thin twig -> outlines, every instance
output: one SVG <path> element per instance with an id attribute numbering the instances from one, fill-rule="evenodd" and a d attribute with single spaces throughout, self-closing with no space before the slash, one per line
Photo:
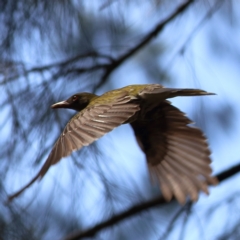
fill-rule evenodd
<path id="1" fill-rule="evenodd" d="M 184 206 L 179 209 L 178 210 L 172 218 L 172 219 L 168 225 L 168 226 L 164 232 L 159 239 L 159 240 L 162 239 L 166 239 L 169 233 L 170 232 L 171 232 L 174 226 L 175 221 L 176 222 L 183 212 L 187 211 L 188 212 L 190 211 L 192 206 L 192 202 L 190 201 L 188 201 L 185 206 Z"/>
<path id="2" fill-rule="evenodd" d="M 212 7 L 206 12 L 204 16 L 188 37 L 180 48 L 178 52 L 183 53 L 185 52 L 187 46 L 191 45 L 189 44 L 196 34 L 204 25 L 207 21 L 208 20 L 213 16 L 215 12 L 219 10 L 222 5 L 224 1 L 225 0 L 216 0 L 216 1 Z"/>

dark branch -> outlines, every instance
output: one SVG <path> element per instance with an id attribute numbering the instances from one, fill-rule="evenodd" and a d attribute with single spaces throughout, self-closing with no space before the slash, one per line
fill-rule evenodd
<path id="1" fill-rule="evenodd" d="M 32 68 L 26 71 L 26 73 L 36 72 L 36 71 L 38 72 L 50 69 L 51 68 L 58 67 L 62 67 L 68 65 L 72 63 L 80 60 L 81 59 L 93 57 L 102 58 L 109 60 L 113 60 L 110 56 L 103 54 L 102 54 L 95 52 L 89 52 L 91 53 L 81 54 L 76 56 L 72 58 L 68 59 L 64 61 L 57 62 L 52 64 L 44 65 L 46 66 L 36 67 Z"/>
<path id="2" fill-rule="evenodd" d="M 31 73 L 38 72 L 42 72 L 48 70 L 55 69 L 53 68 L 62 69 L 59 71 L 69 74 L 74 73 L 81 74 L 87 72 L 94 71 L 102 69 L 104 72 L 98 84 L 94 87 L 94 91 L 105 83 L 110 74 L 125 61 L 149 43 L 153 38 L 157 36 L 166 25 L 172 20 L 180 14 L 185 11 L 189 5 L 195 1 L 193 0 L 188 0 L 177 8 L 173 13 L 164 20 L 157 24 L 142 40 L 129 50 L 125 53 L 117 58 L 118 59 L 114 59 L 110 56 L 96 52 L 92 52 L 84 54 L 81 54 L 67 60 L 54 63 L 38 67 L 34 67 L 27 70 L 23 69 L 22 73 L 15 74 L 3 79 L 0 83 L 1 86 L 7 82 L 12 81 L 18 78 L 22 75 L 27 75 Z M 88 58 L 93 57 L 100 59 L 104 59 L 110 62 L 102 64 L 98 64 L 88 67 L 73 67 L 75 68 L 68 67 L 70 64 L 75 63 L 80 60 Z"/>
<path id="3" fill-rule="evenodd" d="M 229 169 L 222 172 L 216 175 L 216 176 L 219 181 L 220 182 L 221 182 L 227 179 L 240 172 L 240 164 L 238 164 L 230 168 Z"/>
<path id="4" fill-rule="evenodd" d="M 82 73 L 95 71 L 101 69 L 106 69 L 110 65 L 106 63 L 104 64 L 97 64 L 92 66 L 86 67 L 78 67 L 74 66 L 72 68 L 68 66 L 79 61 L 80 60 L 88 58 L 92 58 L 105 59 L 105 60 L 113 62 L 114 61 L 112 57 L 105 54 L 100 53 L 96 52 L 90 52 L 85 54 L 80 54 L 76 56 L 63 61 L 61 61 L 37 67 L 33 67 L 29 69 L 24 69 L 24 65 L 23 63 L 15 62 L 11 62 L 12 66 L 16 66 L 17 65 L 22 66 L 22 70 L 15 74 L 11 74 L 10 76 L 4 77 L 2 81 L 0 81 L 0 85 L 4 85 L 8 82 L 13 81 L 17 79 L 22 75 L 26 76 L 29 74 L 37 72 L 41 72 L 54 69 L 59 69 L 60 72 L 65 74 L 75 73 L 82 74 Z"/>
<path id="5" fill-rule="evenodd" d="M 147 202 L 136 205 L 121 213 L 112 217 L 109 219 L 96 225 L 95 226 L 84 231 L 78 232 L 74 234 L 70 235 L 63 240 L 75 240 L 80 239 L 86 237 L 92 237 L 98 232 L 103 229 L 111 226 L 123 220 L 138 214 L 141 212 L 157 206 L 162 205 L 168 203 L 162 198 L 164 197 L 160 196 Z M 225 180 L 240 172 L 240 163 L 235 166 L 231 167 L 231 168 L 220 173 L 215 176 L 219 180 L 219 184 L 220 183 Z M 171 202 L 175 201 L 175 199 L 172 199 Z"/>
<path id="6" fill-rule="evenodd" d="M 126 211 L 117 215 L 116 215 L 109 219 L 104 222 L 102 222 L 91 228 L 85 231 L 79 232 L 78 232 L 67 237 L 65 240 L 75 240 L 80 239 L 84 237 L 92 237 L 99 231 L 103 229 L 113 225 L 127 218 L 137 214 L 138 213 L 144 210 L 155 207 L 162 204 L 166 203 L 166 202 L 161 196 L 149 201 L 132 207 Z"/>
<path id="7" fill-rule="evenodd" d="M 99 82 L 95 87 L 95 90 L 102 86 L 107 80 L 108 76 L 121 64 L 126 60 L 137 52 L 150 42 L 153 38 L 157 36 L 162 29 L 172 20 L 180 14 L 185 11 L 189 5 L 195 1 L 193 0 L 188 0 L 177 8 L 173 13 L 164 20 L 157 24 L 154 29 L 151 30 L 138 44 L 111 63 L 104 74 Z"/>

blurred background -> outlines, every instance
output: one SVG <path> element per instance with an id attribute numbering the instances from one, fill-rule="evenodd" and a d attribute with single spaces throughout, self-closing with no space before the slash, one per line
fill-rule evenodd
<path id="1" fill-rule="evenodd" d="M 240 163 L 240 104 L 240 3 L 236 0 L 215 0 L 183 1 L 151 0 L 47 1 L 0 0 L 0 161 L 0 239 L 61 239 L 76 231 L 86 230 L 138 204 L 144 203 L 160 195 L 159 188 L 151 185 L 146 164 L 145 157 L 137 145 L 132 129 L 127 125 L 119 127 L 90 146 L 78 151 L 51 168 L 41 182 L 36 183 L 10 204 L 4 205 L 7 197 L 28 182 L 37 172 L 44 162 L 57 138 L 67 122 L 76 112 L 69 110 L 53 110 L 49 107 L 54 103 L 65 99 L 77 92 L 94 92 L 100 95 L 106 91 L 132 84 L 158 83 L 168 87 L 197 88 L 216 93 L 216 96 L 176 98 L 172 100 L 173 104 L 185 112 L 205 133 L 209 140 L 211 151 L 213 174 L 221 173 Z M 201 194 L 198 203 L 181 206 L 175 201 L 148 209 L 96 233 L 91 239 L 220 239 L 240 239 L 240 174 L 229 176 L 216 187 L 210 187 L 210 196 Z"/>

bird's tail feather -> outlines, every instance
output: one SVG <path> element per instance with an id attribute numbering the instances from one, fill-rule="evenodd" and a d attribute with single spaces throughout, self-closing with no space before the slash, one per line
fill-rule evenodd
<path id="1" fill-rule="evenodd" d="M 166 100 L 164 99 L 172 98 L 180 96 L 199 96 L 212 95 L 216 95 L 215 93 L 207 92 L 203 90 L 197 89 L 187 89 L 169 88 L 163 88 L 157 87 L 159 88 L 150 89 L 150 91 L 148 91 L 146 90 L 139 94 L 142 98 L 152 102 L 161 101 Z"/>
<path id="2" fill-rule="evenodd" d="M 179 96 L 194 96 L 211 95 L 216 95 L 215 93 L 207 92 L 203 90 L 197 89 L 177 89 L 165 88 L 161 90 L 164 90 L 162 91 L 167 93 L 169 94 L 168 98 L 171 98 Z"/>
<path id="3" fill-rule="evenodd" d="M 161 91 L 153 91 L 153 94 L 159 94 L 159 92 L 161 97 L 163 97 L 164 95 L 165 99 L 170 98 L 181 96 L 197 96 L 212 95 L 216 95 L 215 93 L 207 92 L 203 90 L 197 89 L 186 89 L 168 88 L 162 88 Z M 158 90 L 157 88 L 156 90 Z"/>

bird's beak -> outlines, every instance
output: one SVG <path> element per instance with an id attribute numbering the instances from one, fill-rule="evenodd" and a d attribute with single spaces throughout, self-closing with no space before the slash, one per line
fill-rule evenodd
<path id="1" fill-rule="evenodd" d="M 70 105 L 67 101 L 63 101 L 56 103 L 51 106 L 51 108 L 69 108 L 69 104 Z"/>

